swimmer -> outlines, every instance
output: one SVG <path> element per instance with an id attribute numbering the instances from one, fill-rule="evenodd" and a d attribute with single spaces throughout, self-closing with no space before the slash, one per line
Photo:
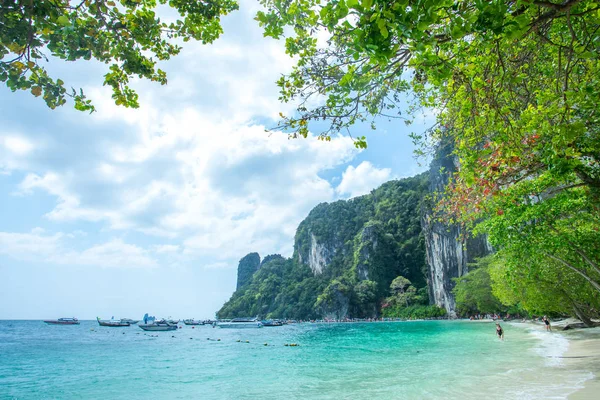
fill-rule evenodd
<path id="1" fill-rule="evenodd" d="M 500 340 L 504 341 L 504 333 L 502 328 L 499 323 L 496 323 L 496 332 Z"/>
<path id="2" fill-rule="evenodd" d="M 547 331 L 551 331 L 551 327 L 550 322 L 546 315 L 544 315 L 542 319 L 542 320 L 545 324 L 546 329 Z"/>

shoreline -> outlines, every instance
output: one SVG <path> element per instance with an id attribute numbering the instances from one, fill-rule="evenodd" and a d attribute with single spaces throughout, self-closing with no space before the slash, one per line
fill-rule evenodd
<path id="1" fill-rule="evenodd" d="M 593 374 L 592 378 L 585 381 L 583 387 L 568 396 L 568 400 L 585 400 L 598 398 L 598 393 L 600 393 L 600 327 L 579 329 L 562 333 L 569 342 L 569 346 L 564 356 L 565 365 L 569 368 L 587 371 Z"/>
<path id="2" fill-rule="evenodd" d="M 583 373 L 589 373 L 591 377 L 581 382 L 582 386 L 578 388 L 567 396 L 567 400 L 586 400 L 597 399 L 600 392 L 600 327 L 588 328 L 580 328 L 563 331 L 562 328 L 568 324 L 580 321 L 571 318 L 564 320 L 552 322 L 552 334 L 557 333 L 568 342 L 568 347 L 560 355 L 546 356 L 550 358 L 555 358 L 561 363 L 563 368 L 572 371 L 579 371 Z M 511 325 L 538 329 L 544 333 L 544 324 L 531 320 L 521 322 L 517 321 L 509 321 Z"/>

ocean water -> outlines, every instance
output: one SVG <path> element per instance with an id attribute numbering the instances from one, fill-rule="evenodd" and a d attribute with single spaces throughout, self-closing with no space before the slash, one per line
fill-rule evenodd
<path id="1" fill-rule="evenodd" d="M 0 321 L 0 399 L 9 399 L 366 399 L 564 399 L 591 377 L 589 372 L 569 369 L 560 358 L 569 343 L 560 334 L 504 323 L 505 341 L 496 339 L 494 324 L 468 321 L 434 321 L 321 324 L 298 324 L 257 329 L 227 329 L 207 326 L 185 327 L 173 332 L 144 332 L 139 327 L 117 328 L 99 327 L 95 321 L 84 321 L 78 326 L 51 326 L 39 321 Z M 296 342 L 296 347 L 284 346 Z"/>

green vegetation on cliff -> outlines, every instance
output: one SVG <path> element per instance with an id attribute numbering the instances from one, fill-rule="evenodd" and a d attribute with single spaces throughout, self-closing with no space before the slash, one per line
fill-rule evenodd
<path id="1" fill-rule="evenodd" d="M 266 318 L 292 318 L 301 319 L 318 318 L 373 317 L 381 314 L 381 307 L 390 294 L 390 283 L 400 275 L 409 281 L 421 297 L 409 306 L 422 306 L 427 304 L 425 248 L 421 231 L 421 203 L 427 191 L 427 178 L 424 174 L 415 177 L 387 182 L 369 194 L 345 201 L 338 201 L 330 204 L 324 203 L 316 206 L 300 224 L 296 233 L 293 258 L 288 259 L 278 256 L 266 256 L 257 272 L 241 285 L 238 280 L 238 289 L 217 313 L 219 318 L 259 315 Z"/>
<path id="2" fill-rule="evenodd" d="M 247 284 L 251 279 L 253 274 L 260 268 L 261 264 L 260 257 L 258 253 L 254 252 L 255 253 L 250 253 L 245 256 L 239 261 L 237 275 L 237 289 Z"/>

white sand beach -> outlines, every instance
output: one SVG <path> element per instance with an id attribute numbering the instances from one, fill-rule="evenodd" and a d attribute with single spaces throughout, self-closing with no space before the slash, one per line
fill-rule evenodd
<path id="1" fill-rule="evenodd" d="M 569 341 L 569 348 L 564 356 L 564 360 L 570 368 L 590 371 L 594 375 L 592 379 L 585 381 L 585 387 L 569 396 L 569 400 L 588 400 L 600 398 L 600 327 L 595 328 L 577 329 L 577 330 L 561 332 Z"/>
<path id="2" fill-rule="evenodd" d="M 564 331 L 563 328 L 569 324 L 579 323 L 579 320 L 571 318 L 559 321 L 553 321 L 551 325 L 553 333 L 558 333 L 568 341 L 568 347 L 566 351 L 559 356 L 549 355 L 549 357 L 557 357 L 566 368 L 572 371 L 575 370 L 590 373 L 591 378 L 584 381 L 582 388 L 568 396 L 568 400 L 594 400 L 600 398 L 600 327 L 590 328 L 581 328 L 571 329 Z M 527 321 L 526 324 L 533 325 L 541 331 L 545 330 L 544 324 L 540 321 Z"/>

